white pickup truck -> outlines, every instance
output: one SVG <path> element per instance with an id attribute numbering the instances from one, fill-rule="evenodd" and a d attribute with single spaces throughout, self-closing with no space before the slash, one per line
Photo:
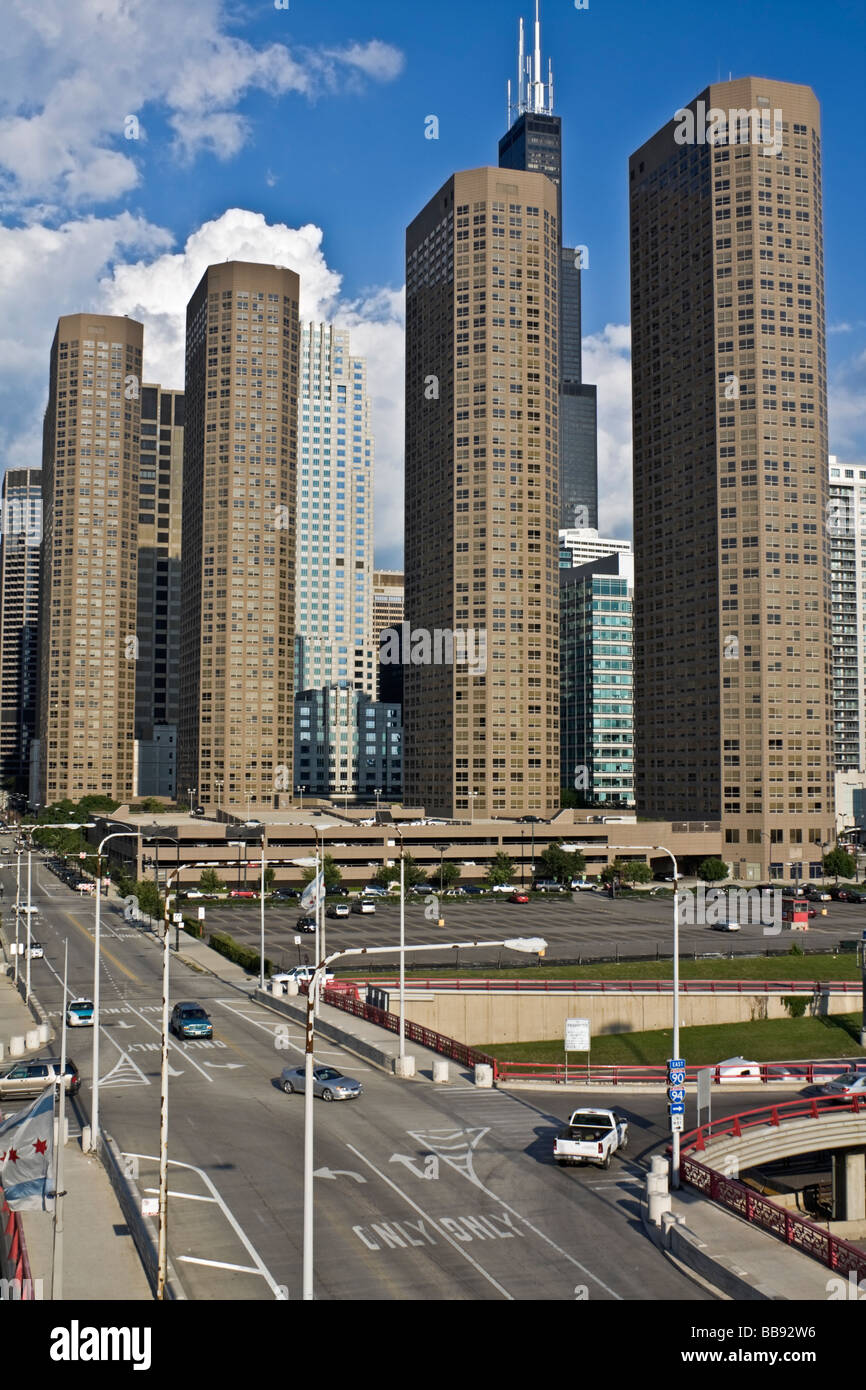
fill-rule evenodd
<path id="1" fill-rule="evenodd" d="M 605 1169 L 609 1167 L 612 1153 L 627 1148 L 628 1138 L 628 1122 L 612 1110 L 583 1108 L 573 1111 L 567 1126 L 559 1134 L 554 1143 L 554 1158 L 560 1166 L 591 1162 Z"/>

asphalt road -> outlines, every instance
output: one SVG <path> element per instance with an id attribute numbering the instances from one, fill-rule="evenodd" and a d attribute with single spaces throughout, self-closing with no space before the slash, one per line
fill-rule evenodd
<path id="1" fill-rule="evenodd" d="M 455 939 L 543 936 L 548 942 L 547 961 L 605 958 L 672 957 L 672 899 L 611 899 L 597 893 L 577 893 L 516 904 L 498 900 L 443 899 L 445 929 L 425 916 L 425 899 L 412 897 L 406 904 L 406 944 Z M 826 916 L 813 919 L 807 932 L 764 933 L 761 924 L 743 925 L 740 933 L 722 933 L 705 926 L 680 926 L 681 955 L 753 955 L 768 950 L 786 952 L 794 942 L 802 946 L 832 950 L 844 939 L 858 940 L 866 922 L 866 906 L 829 902 Z M 328 949 L 348 949 L 358 943 L 374 947 L 398 942 L 399 904 L 377 903 L 375 915 L 352 914 L 348 919 L 325 918 Z M 295 945 L 295 924 L 302 911 L 296 902 L 266 905 L 266 956 L 283 968 L 305 962 L 312 953 L 312 937 L 305 936 Z M 206 904 L 206 929 L 228 931 L 238 940 L 258 948 L 261 934 L 258 903 L 238 905 Z M 503 950 L 459 953 L 459 964 L 527 965 L 531 958 Z M 414 962 L 439 967 L 458 963 L 455 954 L 415 954 Z M 360 968 L 349 959 L 341 968 L 351 974 Z M 379 965 L 396 963 L 397 955 L 379 957 Z M 187 911 L 199 905 L 194 901 L 187 904 Z"/>
<path id="2" fill-rule="evenodd" d="M 707 1295 L 666 1261 L 642 1233 L 636 1202 L 650 1148 L 665 1138 L 651 1098 L 629 1099 L 635 1138 L 627 1156 L 610 1170 L 558 1170 L 551 1158 L 552 1138 L 574 1101 L 573 1096 L 478 1091 L 464 1075 L 445 1087 L 387 1077 L 325 1042 L 317 1056 L 363 1081 L 364 1094 L 356 1103 L 316 1103 L 316 1298 L 328 1300 L 446 1300 L 703 1300 Z M 172 960 L 171 999 L 199 999 L 215 1021 L 215 1040 L 171 1044 L 169 1250 L 190 1298 L 297 1299 L 301 1289 L 303 1101 L 276 1088 L 284 1061 L 302 1058 L 301 1034 L 238 990 Z M 140 1154 L 140 1187 L 148 1194 L 157 1187 L 161 950 L 155 939 L 124 922 L 116 906 L 104 911 L 100 1106 L 103 1125 L 126 1153 Z M 59 1025 L 64 940 L 69 940 L 70 990 L 91 993 L 93 908 L 40 866 L 34 873 L 34 899 L 40 907 L 45 960 L 32 962 L 32 987 Z M 85 1078 L 76 1120 L 85 1121 L 90 1095 L 92 1033 L 70 1033 L 69 1049 Z M 5 902 L 14 891 L 14 875 L 5 874 Z"/>

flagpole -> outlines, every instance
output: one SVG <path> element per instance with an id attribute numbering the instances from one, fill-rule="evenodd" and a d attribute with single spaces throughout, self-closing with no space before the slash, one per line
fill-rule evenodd
<path id="1" fill-rule="evenodd" d="M 58 1130 L 55 1145 L 54 1206 L 51 1288 L 51 1301 L 63 1299 L 63 1161 L 66 1121 L 66 1065 L 68 978 L 68 938 L 65 943 L 63 990 L 63 1005 L 61 1039 L 61 1060 L 58 1105 Z"/>

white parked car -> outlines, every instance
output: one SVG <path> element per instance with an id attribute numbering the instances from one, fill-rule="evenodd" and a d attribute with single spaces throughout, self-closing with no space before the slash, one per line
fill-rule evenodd
<path id="1" fill-rule="evenodd" d="M 271 982 L 281 984 L 285 988 L 289 981 L 294 981 L 299 984 L 309 983 L 315 972 L 315 967 L 308 965 L 295 967 L 287 972 L 281 972 L 271 976 Z M 326 972 L 324 979 L 326 985 L 334 981 L 334 975 L 330 972 Z"/>
<path id="2" fill-rule="evenodd" d="M 201 899 L 205 896 L 203 892 L 195 889 L 185 891 L 185 897 L 188 899 Z"/>

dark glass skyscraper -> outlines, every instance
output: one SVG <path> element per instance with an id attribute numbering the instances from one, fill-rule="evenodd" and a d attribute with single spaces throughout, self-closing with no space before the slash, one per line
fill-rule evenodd
<path id="1" fill-rule="evenodd" d="M 581 266 L 583 249 L 562 246 L 560 285 L 560 388 L 559 411 L 560 466 L 559 487 L 561 528 L 598 527 L 597 440 L 597 387 L 583 383 L 581 353 Z M 524 26 L 520 20 L 517 101 L 512 104 L 509 81 L 508 114 L 511 126 L 499 143 L 499 167 L 545 173 L 557 186 L 560 238 L 562 245 L 562 120 L 553 114 L 553 75 L 549 65 L 547 82 L 542 81 L 539 6 L 536 0 L 533 56 L 525 55 Z"/>

